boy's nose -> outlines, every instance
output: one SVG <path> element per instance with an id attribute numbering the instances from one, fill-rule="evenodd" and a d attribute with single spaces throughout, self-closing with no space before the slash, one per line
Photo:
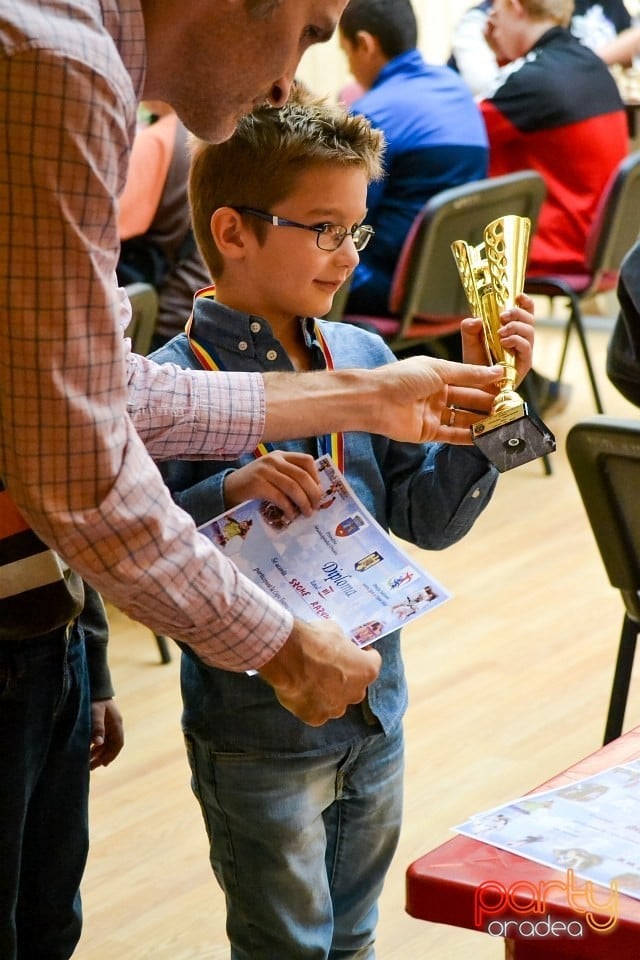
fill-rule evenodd
<path id="1" fill-rule="evenodd" d="M 336 251 L 340 263 L 347 265 L 351 269 L 355 269 L 359 262 L 360 258 L 351 234 L 348 234 Z"/>

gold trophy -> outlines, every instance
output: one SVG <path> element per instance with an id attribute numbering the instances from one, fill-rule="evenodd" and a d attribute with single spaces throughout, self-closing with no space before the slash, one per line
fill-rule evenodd
<path id="1" fill-rule="evenodd" d="M 488 358 L 504 367 L 504 378 L 499 383 L 499 392 L 495 399 L 489 416 L 472 426 L 473 441 L 499 470 L 503 472 L 554 451 L 556 447 L 554 435 L 515 391 L 516 369 L 514 355 L 502 347 L 498 334 L 501 313 L 512 306 L 524 287 L 530 230 L 530 219 L 508 214 L 489 223 L 484 230 L 484 242 L 474 247 L 463 241 L 455 241 L 451 247 L 465 293 L 473 315 L 482 319 Z"/>

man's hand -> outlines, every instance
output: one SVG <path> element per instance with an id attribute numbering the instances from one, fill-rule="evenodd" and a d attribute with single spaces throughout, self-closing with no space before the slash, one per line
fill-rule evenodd
<path id="1" fill-rule="evenodd" d="M 412 442 L 439 441 L 456 444 L 470 444 L 472 440 L 469 427 L 490 412 L 492 400 L 496 393 L 496 384 L 504 375 L 503 367 L 464 364 L 428 357 L 413 357 L 369 371 L 370 376 L 380 378 L 379 398 L 370 415 L 378 420 L 377 426 L 371 425 L 370 432 L 380 433 L 393 439 Z M 477 412 L 463 417 L 451 417 L 453 407 Z"/>
<path id="2" fill-rule="evenodd" d="M 468 425 L 449 424 L 451 406 L 465 407 L 487 415 L 497 382 L 504 377 L 503 367 L 457 363 L 420 355 L 372 369 L 337 370 L 308 373 L 266 373 L 264 379 L 267 406 L 263 440 L 272 441 L 350 430 L 380 434 L 399 441 L 416 442 L 436 440 L 460 444 L 471 442 Z"/>
<path id="3" fill-rule="evenodd" d="M 91 706 L 92 714 L 92 735 L 90 753 L 90 766 L 92 770 L 99 766 L 108 766 L 122 749 L 124 742 L 123 721 L 119 710 L 112 699 L 93 701 Z"/>
<path id="4" fill-rule="evenodd" d="M 320 726 L 328 720 L 342 716 L 349 705 L 361 702 L 365 697 L 367 688 L 377 677 L 381 663 L 380 656 L 373 648 L 361 649 L 349 640 L 334 621 L 316 621 L 309 623 L 295 621 L 291 635 L 279 652 L 258 671 L 262 678 L 272 685 L 281 704 L 301 720 L 312 726 Z"/>

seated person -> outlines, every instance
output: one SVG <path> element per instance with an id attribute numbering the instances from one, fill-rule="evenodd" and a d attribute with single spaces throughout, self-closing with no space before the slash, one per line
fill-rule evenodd
<path id="1" fill-rule="evenodd" d="M 619 64 L 627 65 L 640 50 L 640 28 L 632 25 L 631 17 L 622 0 L 603 0 L 599 3 L 592 0 L 576 0 L 570 26 L 571 33 L 588 47 L 596 52 L 608 65 Z M 493 47 L 488 17 L 492 4 L 491 0 L 484 0 L 464 13 L 455 29 L 449 66 L 459 71 L 476 98 L 480 99 L 490 95 L 504 74 L 505 63 Z"/>
<path id="2" fill-rule="evenodd" d="M 271 687 L 259 677 L 210 668 L 185 651 L 182 657 L 183 724 L 195 790 L 206 822 L 214 873 L 225 894 L 232 956 L 309 959 L 320 957 L 373 956 L 378 898 L 397 843 L 401 820 L 403 748 L 402 718 L 408 701 L 397 632 L 377 641 L 383 664 L 363 703 L 348 708 L 344 716 L 317 728 L 303 724 L 279 704 Z M 352 325 L 315 320 L 329 311 L 335 292 L 350 275 L 373 232 L 364 221 L 368 181 L 380 174 L 381 135 L 363 118 L 300 93 L 281 109 L 262 107 L 240 122 L 232 139 L 219 145 L 200 144 L 193 157 L 190 186 L 194 231 L 216 287 L 197 296 L 190 328 L 153 355 L 155 360 L 193 369 L 270 371 L 320 370 L 326 367 L 374 367 L 395 361 L 382 339 Z M 200 524 L 252 497 L 268 500 L 293 520 L 308 487 L 319 482 L 314 459 L 329 446 L 357 495 L 385 528 L 426 549 L 441 549 L 465 535 L 490 499 L 497 479 L 495 470 L 474 446 L 400 443 L 362 432 L 279 443 L 277 449 L 263 447 L 235 462 L 183 461 L 161 465 L 174 499 Z M 504 315 L 500 336 L 506 348 L 515 351 L 519 377 L 529 368 L 533 335 L 530 299 L 521 297 L 520 305 Z M 466 359 L 483 362 L 482 323 L 469 319 L 462 324 Z M 465 427 L 480 417 L 458 410 L 455 415 Z M 491 397 L 477 392 L 475 405 L 487 409 Z"/>
<path id="3" fill-rule="evenodd" d="M 363 114 L 383 133 L 386 141 L 384 179 L 370 185 L 367 197 L 368 220 L 376 231 L 376 242 L 364 251 L 353 276 L 346 312 L 354 314 L 389 315 L 388 302 L 393 273 L 405 238 L 417 213 L 434 194 L 454 186 L 483 178 L 487 171 L 487 141 L 480 114 L 464 83 L 455 72 L 444 66 L 427 64 L 417 49 L 417 22 L 410 0 L 351 0 L 340 21 L 339 32 L 341 46 L 348 60 L 350 71 L 366 92 L 350 105 L 351 112 Z"/>
<path id="4" fill-rule="evenodd" d="M 150 115 L 150 122 L 141 126 L 135 138 L 125 188 L 120 199 L 118 224 L 122 247 L 117 274 L 121 285 L 139 281 L 149 282 L 158 290 L 158 313 L 152 345 L 156 348 L 182 330 L 190 314 L 194 292 L 209 283 L 208 273 L 202 262 L 191 229 L 187 192 L 187 184 L 189 161 L 188 132 L 171 107 L 159 101 L 148 101 L 144 105 Z"/>
<path id="5" fill-rule="evenodd" d="M 490 141 L 490 175 L 495 176 L 525 169 L 536 169 L 545 179 L 547 191 L 531 246 L 529 273 L 535 275 L 584 273 L 586 238 L 601 197 L 611 177 L 629 150 L 626 112 L 615 83 L 603 61 L 572 36 L 567 27 L 573 6 L 572 0 L 495 0 L 490 17 L 493 41 L 505 60 L 518 62 L 518 67 L 505 78 L 493 95 L 479 103 Z"/>
<path id="6" fill-rule="evenodd" d="M 490 175 L 500 175 L 524 169 L 536 169 L 544 178 L 547 190 L 530 248 L 529 275 L 584 274 L 586 239 L 601 197 L 611 177 L 628 152 L 628 131 L 626 114 L 615 82 L 601 58 L 584 46 L 567 29 L 573 7 L 572 0 L 495 0 L 489 18 L 492 42 L 505 61 L 518 61 L 514 70 L 505 77 L 492 96 L 480 102 L 490 144 Z M 536 373 L 527 381 L 539 410 L 545 414 L 562 412 L 569 399 L 570 387 Z"/>

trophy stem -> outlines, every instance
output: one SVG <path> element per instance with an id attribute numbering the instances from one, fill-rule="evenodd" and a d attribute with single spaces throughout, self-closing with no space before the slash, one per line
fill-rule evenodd
<path id="1" fill-rule="evenodd" d="M 501 361 L 500 364 L 503 368 L 505 376 L 497 383 L 499 391 L 494 401 L 492 409 L 496 413 L 509 409 L 518 407 L 522 405 L 522 400 L 515 390 L 516 370 L 515 366 L 512 362 L 506 361 Z"/>
<path id="2" fill-rule="evenodd" d="M 530 223 L 529 219 L 513 215 L 507 215 L 489 223 L 483 232 L 484 242 L 474 247 L 462 240 L 453 242 L 452 249 L 461 281 L 474 316 L 481 318 L 487 357 L 491 362 L 500 364 L 503 372 L 489 415 L 473 423 L 471 430 L 473 442 L 501 472 L 505 471 L 555 450 L 555 439 L 547 427 L 515 391 L 517 376 L 515 355 L 503 347 L 500 339 L 501 311 L 513 307 L 524 286 Z"/>

